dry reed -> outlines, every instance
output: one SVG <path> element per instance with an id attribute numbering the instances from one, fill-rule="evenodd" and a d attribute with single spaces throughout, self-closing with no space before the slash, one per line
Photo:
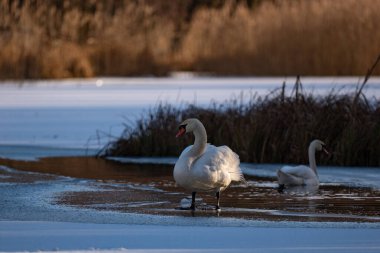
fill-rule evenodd
<path id="1" fill-rule="evenodd" d="M 84 1 L 0 0 L 0 79 L 35 78 L 55 78 L 101 76 L 164 75 L 173 70 L 189 70 L 227 75 L 354 75 L 364 73 L 372 58 L 379 53 L 380 30 L 378 25 L 380 21 L 380 0 L 347 0 L 343 1 L 319 0 L 309 1 L 277 0 L 249 0 L 167 1 L 163 0 L 127 1 L 110 0 L 106 1 Z M 375 74 L 380 74 L 378 69 Z"/>
<path id="2" fill-rule="evenodd" d="M 106 156 L 178 156 L 184 148 L 192 143 L 192 136 L 188 136 L 184 139 L 178 139 L 174 137 L 179 124 L 183 119 L 193 117 L 199 118 L 204 124 L 208 133 L 208 142 L 217 145 L 228 145 L 239 154 L 241 161 L 257 163 L 307 163 L 307 149 L 309 142 L 316 138 L 324 140 L 333 155 L 320 160 L 320 164 L 326 164 L 350 166 L 380 166 L 380 148 L 378 144 L 380 140 L 380 102 L 374 100 L 370 104 L 364 96 L 360 96 L 355 100 L 356 94 L 341 94 L 332 92 L 324 97 L 318 97 L 299 91 L 291 96 L 285 96 L 281 89 L 265 97 L 252 97 L 248 104 L 235 99 L 221 104 L 212 104 L 208 109 L 190 105 L 180 109 L 168 104 L 162 104 L 152 109 L 138 121 L 135 127 L 128 126 L 122 136 L 114 142 L 109 143 L 100 154 Z"/>
<path id="3" fill-rule="evenodd" d="M 380 1 L 362 0 L 333 1 L 327 0 L 304 1 L 278 1 L 272 2 L 266 1 L 255 9 L 251 10 L 242 5 L 237 6 L 226 4 L 222 10 L 203 9 L 197 12 L 192 23 L 183 45 L 184 50 L 181 56 L 196 71 L 203 71 L 221 74 L 260 75 L 359 75 L 366 72 L 366 68 L 380 51 L 379 43 L 380 39 L 380 16 L 377 11 L 380 7 Z"/>

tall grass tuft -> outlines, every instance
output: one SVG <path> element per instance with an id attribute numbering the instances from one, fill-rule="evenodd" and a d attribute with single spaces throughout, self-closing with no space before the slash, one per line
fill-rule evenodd
<path id="1" fill-rule="evenodd" d="M 360 96 L 355 100 L 356 94 L 341 94 L 332 91 L 326 96 L 321 97 L 305 93 L 299 89 L 287 97 L 281 88 L 265 97 L 251 97 L 247 104 L 238 99 L 233 99 L 220 104 L 214 103 L 207 108 L 190 105 L 179 108 L 163 103 L 152 109 L 138 120 L 135 127 L 128 126 L 120 139 L 111 143 L 102 151 L 101 155 L 110 156 L 178 156 L 186 146 L 192 144 L 192 136 L 188 136 L 184 139 L 175 138 L 178 126 L 183 119 L 194 117 L 199 118 L 205 125 L 208 135 L 208 142 L 217 145 L 228 145 L 238 154 L 242 162 L 265 163 L 308 163 L 307 149 L 310 142 L 317 138 L 325 141 L 333 155 L 321 160 L 320 164 L 328 164 L 350 166 L 380 166 L 380 101 L 374 101 L 368 102 L 364 96 Z"/>

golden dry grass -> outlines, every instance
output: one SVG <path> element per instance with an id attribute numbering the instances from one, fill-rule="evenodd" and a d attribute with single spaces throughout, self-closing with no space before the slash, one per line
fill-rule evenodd
<path id="1" fill-rule="evenodd" d="M 196 13 L 183 46 L 184 50 L 182 56 L 195 70 L 215 72 L 220 74 L 271 75 L 359 75 L 364 73 L 380 52 L 380 16 L 377 11 L 380 7 L 380 1 L 364 0 L 360 1 L 352 0 L 339 1 L 323 0 L 312 1 L 278 1 L 274 4 L 268 0 L 254 10 L 247 9 L 243 4 L 234 9 L 234 5 L 225 5 L 222 10 L 216 10 L 204 9 Z"/>
<path id="2" fill-rule="evenodd" d="M 98 76 L 164 75 L 173 70 L 189 70 L 226 75 L 362 75 L 380 52 L 380 16 L 377 12 L 380 8 L 380 0 L 316 0 L 312 1 L 304 0 L 261 1 L 249 8 L 244 1 L 231 0 L 227 1 L 167 1 L 163 0 L 127 1 L 82 1 L 0 0 L 0 79 L 85 77 Z M 375 74 L 380 74 L 380 70 L 376 70 Z"/>
<path id="3" fill-rule="evenodd" d="M 165 17 L 161 17 L 153 6 L 131 2 L 120 4 L 111 11 L 108 9 L 122 2 L 118 1 L 81 3 L 74 1 L 62 1 L 63 6 L 55 6 L 54 2 L 38 1 L 26 1 L 21 7 L 17 1 L 0 0 L 0 46 L 2 50 L 0 57 L 0 75 L 1 79 L 12 78 L 48 78 L 87 77 L 97 75 L 123 75 L 146 74 L 160 74 L 166 71 L 167 59 L 171 45 L 170 41 L 173 34 L 173 23 Z"/>

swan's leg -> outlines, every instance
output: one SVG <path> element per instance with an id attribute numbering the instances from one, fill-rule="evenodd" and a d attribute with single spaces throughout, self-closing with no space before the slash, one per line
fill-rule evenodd
<path id="1" fill-rule="evenodd" d="M 192 192 L 192 202 L 190 208 L 191 210 L 195 210 L 195 200 L 196 192 Z"/>
<path id="2" fill-rule="evenodd" d="M 218 212 L 220 209 L 220 191 L 218 191 L 217 193 L 216 191 L 216 196 L 217 200 L 216 209 Z"/>

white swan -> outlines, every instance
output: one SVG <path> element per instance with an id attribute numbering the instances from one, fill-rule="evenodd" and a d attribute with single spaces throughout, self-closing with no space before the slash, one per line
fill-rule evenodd
<path id="1" fill-rule="evenodd" d="M 325 143 L 319 140 L 315 140 L 310 143 L 308 150 L 309 162 L 309 167 L 304 165 L 294 166 L 296 167 L 289 166 L 285 166 L 277 171 L 277 175 L 279 186 L 279 191 L 281 192 L 285 186 L 297 186 L 301 185 L 314 186 L 318 186 L 319 182 L 316 164 L 315 155 L 315 151 L 324 151 L 327 155 L 328 153 L 325 147 Z"/>
<path id="2" fill-rule="evenodd" d="M 175 165 L 173 173 L 174 178 L 177 184 L 188 190 L 192 191 L 192 202 L 189 209 L 195 210 L 195 194 L 200 191 L 204 192 L 206 191 L 216 193 L 217 202 L 216 209 L 220 210 L 219 202 L 220 196 L 220 192 L 227 188 L 232 181 L 241 181 L 245 179 L 239 166 L 240 163 L 238 155 L 232 151 L 229 147 L 225 146 L 217 147 L 207 143 L 207 134 L 205 128 L 201 122 L 197 119 L 192 118 L 186 120 L 180 124 L 176 138 L 187 133 L 193 133 L 195 137 L 194 145 L 191 145 L 184 149 Z"/>

